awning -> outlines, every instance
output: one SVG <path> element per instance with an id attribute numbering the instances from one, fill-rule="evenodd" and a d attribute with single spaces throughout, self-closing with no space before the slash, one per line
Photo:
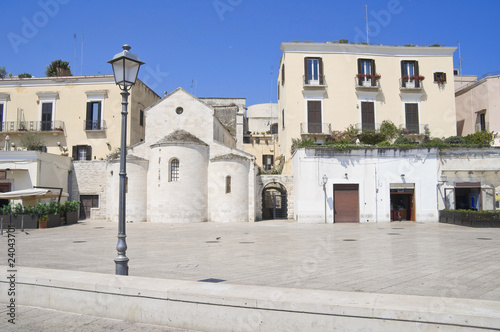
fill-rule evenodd
<path id="1" fill-rule="evenodd" d="M 44 189 L 34 188 L 32 189 L 27 189 L 8 192 L 0 193 L 0 199 L 18 199 L 29 198 L 33 199 L 52 198 L 60 196 L 59 192 L 56 190 Z M 63 197 L 67 197 L 70 195 L 67 193 L 62 193 L 61 195 Z"/>

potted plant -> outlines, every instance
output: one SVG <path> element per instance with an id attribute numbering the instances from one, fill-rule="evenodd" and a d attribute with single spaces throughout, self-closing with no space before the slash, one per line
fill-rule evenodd
<path id="1" fill-rule="evenodd" d="M 375 74 L 374 76 L 375 80 L 379 80 L 381 77 L 381 75 L 379 74 Z"/>
<path id="2" fill-rule="evenodd" d="M 35 208 L 38 215 L 38 228 L 47 228 L 48 218 L 48 207 L 43 203 L 39 203 Z"/>
<path id="3" fill-rule="evenodd" d="M 56 202 L 49 202 L 51 203 L 46 203 L 47 209 L 48 218 L 47 227 L 49 228 L 56 227 L 61 225 L 60 211 L 60 207 L 58 203 Z"/>
<path id="4" fill-rule="evenodd" d="M 359 73 L 357 75 L 356 73 L 356 78 L 360 80 L 363 80 L 361 79 L 365 78 L 365 74 Z"/>
<path id="5" fill-rule="evenodd" d="M 11 206 L 10 204 L 6 204 L 1 207 L 0 208 L 0 219 L 2 223 L 4 230 L 8 224 L 9 226 L 11 222 Z"/>
<path id="6" fill-rule="evenodd" d="M 78 222 L 78 213 L 80 205 L 80 201 L 66 201 L 63 206 L 63 210 L 65 211 L 66 219 L 66 223 L 67 225 L 74 224 Z"/>
<path id="7" fill-rule="evenodd" d="M 66 156 L 70 155 L 68 153 L 68 149 L 67 147 L 63 147 L 62 150 L 61 156 Z"/>

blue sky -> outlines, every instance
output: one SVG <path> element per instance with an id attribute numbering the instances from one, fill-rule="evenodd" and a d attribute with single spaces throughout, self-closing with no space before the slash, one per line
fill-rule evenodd
<path id="1" fill-rule="evenodd" d="M 121 45 L 128 43 L 146 65 L 142 67 L 139 77 L 159 94 L 181 87 L 200 97 L 247 97 L 247 105 L 277 100 L 276 79 L 281 54 L 280 43 L 290 41 L 331 41 L 344 38 L 353 41 L 365 41 L 365 6 L 368 5 L 368 19 L 371 31 L 369 43 L 392 45 L 416 44 L 427 45 L 436 43 L 458 47 L 457 40 L 461 43 L 462 66 L 464 74 L 480 75 L 500 69 L 497 63 L 500 47 L 497 29 L 500 0 L 469 1 L 457 0 L 366 0 L 360 1 L 306 0 L 191 0 L 179 1 L 121 0 L 46 0 L 26 1 L 2 0 L 0 6 L 2 14 L 0 66 L 15 75 L 26 72 L 36 76 L 44 76 L 45 68 L 53 59 L 69 61 L 74 75 L 112 74 L 112 70 L 107 61 L 121 50 Z M 455 68 L 458 64 L 458 49 L 455 53 Z M 81 64 L 83 34 L 83 71 Z"/>

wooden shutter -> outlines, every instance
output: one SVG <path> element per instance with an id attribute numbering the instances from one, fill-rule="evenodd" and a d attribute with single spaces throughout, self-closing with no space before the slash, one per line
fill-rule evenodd
<path id="1" fill-rule="evenodd" d="M 404 65 L 405 65 L 405 61 L 401 61 L 401 85 L 402 87 L 406 87 L 406 81 L 402 79 L 405 74 L 405 70 Z"/>
<path id="2" fill-rule="evenodd" d="M 91 102 L 87 102 L 86 120 L 85 123 L 85 130 L 91 130 L 92 128 L 92 104 Z"/>
<path id="3" fill-rule="evenodd" d="M 418 108 L 418 104 L 414 103 L 406 103 L 405 106 L 406 125 L 406 129 L 409 130 L 410 133 L 414 134 L 418 134 L 419 133 L 419 129 Z"/>
<path id="4" fill-rule="evenodd" d="M 321 133 L 321 101 L 308 101 L 308 133 Z"/>
<path id="5" fill-rule="evenodd" d="M 78 160 L 78 146 L 73 146 L 72 149 L 72 156 L 73 160 Z"/>
<path id="6" fill-rule="evenodd" d="M 282 64 L 282 82 L 281 82 L 283 86 L 285 83 L 285 66 L 286 65 Z"/>
<path id="7" fill-rule="evenodd" d="M 98 104 L 98 116 L 97 121 L 98 119 L 98 125 L 100 129 L 101 120 L 102 108 L 101 101 L 99 101 Z"/>
<path id="8" fill-rule="evenodd" d="M 413 61 L 414 65 L 414 72 L 416 76 L 419 76 L 419 70 L 418 61 Z M 421 80 L 417 80 L 416 82 L 415 80 L 415 87 L 420 87 L 421 82 L 419 81 Z"/>
<path id="9" fill-rule="evenodd" d="M 371 59 L 373 60 L 369 60 L 371 61 L 371 71 L 372 77 L 371 84 L 372 86 L 376 86 L 376 82 L 375 75 L 376 75 L 375 60 Z"/>
<path id="10" fill-rule="evenodd" d="M 360 74 L 362 73 L 362 59 L 358 59 L 357 62 L 357 73 Z M 358 85 L 362 86 L 360 85 L 364 84 L 362 83 L 363 79 L 358 79 Z"/>
<path id="11" fill-rule="evenodd" d="M 308 82 L 308 59 L 310 58 L 305 57 L 304 60 L 304 83 Z"/>
<path id="12" fill-rule="evenodd" d="M 433 75 L 433 81 L 436 82 L 438 81 L 438 72 L 435 72 Z"/>
<path id="13" fill-rule="evenodd" d="M 87 149 L 86 154 L 86 160 L 92 160 L 92 148 L 89 144 L 86 148 Z"/>
<path id="14" fill-rule="evenodd" d="M 361 102 L 361 109 L 362 115 L 361 113 L 362 121 L 362 129 L 365 130 L 375 130 L 374 106 L 374 102 Z"/>
<path id="15" fill-rule="evenodd" d="M 318 58 L 319 70 L 319 84 L 322 85 L 324 84 L 323 73 L 323 65 L 322 58 Z"/>

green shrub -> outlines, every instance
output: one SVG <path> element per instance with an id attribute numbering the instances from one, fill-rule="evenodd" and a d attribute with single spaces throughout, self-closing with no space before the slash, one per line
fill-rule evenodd
<path id="1" fill-rule="evenodd" d="M 366 131 L 362 131 L 358 136 L 359 139 L 361 143 L 371 145 L 376 145 L 383 141 L 385 141 L 385 137 L 383 134 L 375 132 L 376 131 L 367 130 Z"/>
<path id="2" fill-rule="evenodd" d="M 463 137 L 459 136 L 451 136 L 444 139 L 444 143 L 454 145 L 463 145 L 465 144 L 465 140 Z"/>
<path id="3" fill-rule="evenodd" d="M 382 147 L 386 147 L 391 146 L 391 143 L 388 141 L 383 141 L 379 143 L 378 142 L 377 146 Z"/>
<path id="4" fill-rule="evenodd" d="M 388 120 L 384 120 L 381 125 L 380 128 L 380 132 L 385 138 L 385 140 L 391 140 L 395 138 L 400 134 L 400 130 L 397 127 L 392 121 Z"/>
<path id="5" fill-rule="evenodd" d="M 3 205 L 0 209 L 0 215 L 10 215 L 12 211 L 11 210 L 11 206 L 10 204 L 7 204 Z"/>
<path id="6" fill-rule="evenodd" d="M 395 140 L 394 145 L 406 145 L 413 144 L 414 142 L 411 138 L 404 136 L 400 136 Z"/>
<path id="7" fill-rule="evenodd" d="M 493 132 L 484 131 L 480 131 L 473 134 L 470 134 L 464 137 L 464 140 L 466 144 L 470 145 L 491 146 L 494 141 L 495 137 L 496 139 L 497 134 Z"/>

